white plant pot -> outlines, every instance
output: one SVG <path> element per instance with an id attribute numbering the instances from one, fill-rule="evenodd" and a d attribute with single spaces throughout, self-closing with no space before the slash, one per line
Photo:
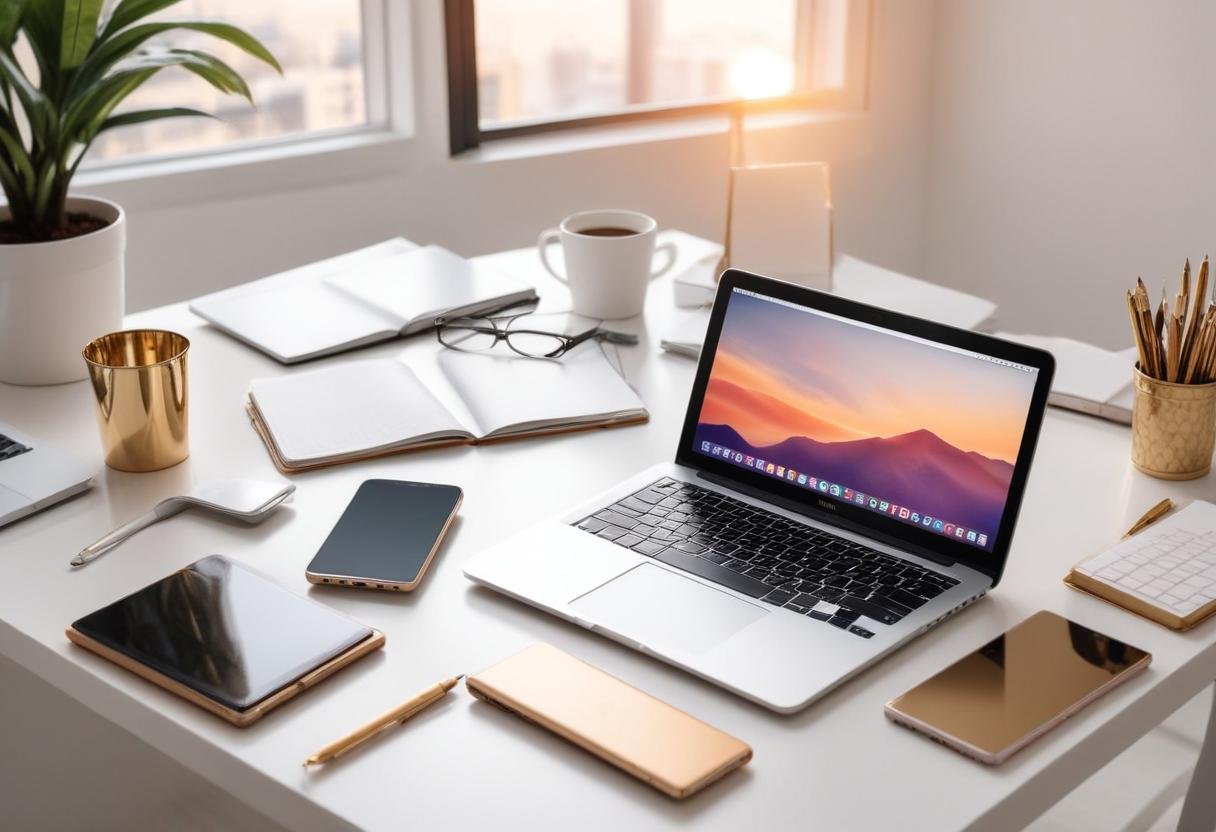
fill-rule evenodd
<path id="1" fill-rule="evenodd" d="M 102 199 L 83 197 L 68 197 L 67 210 L 88 213 L 110 221 L 107 227 L 70 239 L 37 243 L 0 245 L 0 382 L 24 385 L 46 385 L 82 380 L 88 374 L 80 351 L 89 341 L 103 334 L 121 329 L 124 306 L 124 257 L 126 238 L 126 217 L 120 206 Z M 9 217 L 8 207 L 0 207 L 0 221 Z"/>

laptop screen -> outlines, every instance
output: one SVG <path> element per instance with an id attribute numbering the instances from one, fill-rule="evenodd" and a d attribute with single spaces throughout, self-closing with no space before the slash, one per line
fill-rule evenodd
<path id="1" fill-rule="evenodd" d="M 731 290 L 690 450 L 811 491 L 819 498 L 842 502 L 991 553 L 1005 512 L 1039 369 L 883 328 L 735 287 Z"/>

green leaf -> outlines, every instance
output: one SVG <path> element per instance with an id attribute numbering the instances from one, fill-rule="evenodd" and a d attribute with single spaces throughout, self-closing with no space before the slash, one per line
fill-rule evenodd
<path id="1" fill-rule="evenodd" d="M 219 59 L 206 53 L 192 50 L 180 50 L 188 60 L 183 60 L 180 66 L 200 77 L 222 92 L 239 95 L 252 104 L 252 94 L 246 82 L 234 69 Z"/>
<path id="2" fill-rule="evenodd" d="M 104 40 L 114 33 L 139 20 L 161 10 L 177 4 L 180 0 L 120 0 L 114 8 L 112 13 L 106 22 L 99 37 Z"/>
<path id="3" fill-rule="evenodd" d="M 237 27 L 222 23 L 196 21 L 146 23 L 126 29 L 99 43 L 80 69 L 80 78 L 85 79 L 100 77 L 119 61 L 128 56 L 152 37 L 177 29 L 202 32 L 234 45 L 254 57 L 271 66 L 281 73 L 281 67 L 272 54 L 255 38 Z"/>
<path id="4" fill-rule="evenodd" d="M 250 91 L 241 76 L 225 63 L 210 55 L 197 51 L 159 47 L 147 49 L 133 58 L 122 63 L 118 69 L 70 107 L 63 120 L 64 135 L 76 141 L 89 142 L 100 130 L 104 119 L 119 102 L 155 73 L 166 67 L 179 66 L 201 77 L 226 94 L 237 94 L 251 101 Z"/>
<path id="5" fill-rule="evenodd" d="M 110 129 L 142 123 L 166 118 L 183 117 L 194 117 L 215 118 L 214 115 L 193 108 L 175 107 L 159 108 L 132 111 L 108 117 L 101 125 L 97 132 L 99 134 Z"/>
<path id="6" fill-rule="evenodd" d="M 33 201 L 35 218 L 43 222 L 53 219 L 46 216 L 55 179 L 56 167 L 54 160 L 48 159 L 44 166 L 38 181 Z"/>
<path id="7" fill-rule="evenodd" d="M 0 75 L 16 93 L 24 110 L 36 143 L 47 140 L 54 133 L 55 123 L 55 115 L 52 105 L 43 92 L 32 83 L 8 52 L 0 49 Z"/>
<path id="8" fill-rule="evenodd" d="M 147 49 L 119 66 L 117 70 L 72 104 L 63 118 L 64 135 L 74 141 L 88 142 L 100 131 L 103 121 L 120 101 L 155 73 L 167 67 L 180 66 L 204 79 L 226 94 L 237 94 L 250 100 L 250 91 L 241 76 L 224 62 L 205 53 L 189 50 L 156 47 Z"/>
<path id="9" fill-rule="evenodd" d="M 29 156 L 20 139 L 7 130 L 0 128 L 0 143 L 5 151 L 1 156 L 10 163 L 12 168 L 23 176 L 27 182 L 32 184 L 36 178 L 35 172 Z"/>
<path id="10" fill-rule="evenodd" d="M 158 67 L 127 70 L 114 73 L 90 89 L 88 95 L 72 104 L 62 118 L 63 136 L 69 141 L 83 142 L 93 135 L 113 109 L 127 96 L 158 71 Z"/>
<path id="11" fill-rule="evenodd" d="M 62 39 L 62 14 L 64 0 L 26 0 L 21 24 L 39 64 L 42 85 L 44 89 L 56 89 L 60 68 L 59 56 Z"/>
<path id="12" fill-rule="evenodd" d="M 0 48 L 10 48 L 14 42 L 25 3 L 25 0 L 3 0 L 0 4 Z"/>
<path id="13" fill-rule="evenodd" d="M 98 21 L 103 5 L 103 0 L 63 0 L 63 18 L 60 57 L 60 69 L 70 69 L 76 67 L 85 59 L 96 37 Z"/>

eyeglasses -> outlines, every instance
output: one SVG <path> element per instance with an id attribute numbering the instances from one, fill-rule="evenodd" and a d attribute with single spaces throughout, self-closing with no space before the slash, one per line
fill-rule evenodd
<path id="1" fill-rule="evenodd" d="M 596 326 L 576 334 L 529 328 L 517 324 L 532 313 L 526 312 L 504 316 L 439 318 L 435 320 L 437 338 L 444 347 L 463 351 L 476 352 L 488 350 L 503 342 L 516 353 L 527 358 L 556 359 L 581 343 L 592 340 L 618 344 L 634 345 L 638 343 L 638 337 L 631 334 L 612 331 Z"/>

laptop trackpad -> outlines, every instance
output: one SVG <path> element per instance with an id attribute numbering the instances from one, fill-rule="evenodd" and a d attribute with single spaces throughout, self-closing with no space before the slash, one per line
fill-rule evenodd
<path id="1" fill-rule="evenodd" d="M 591 623 L 654 649 L 671 648 L 695 654 L 710 649 L 768 613 L 767 609 L 651 564 L 643 563 L 571 602 L 571 607 Z"/>

